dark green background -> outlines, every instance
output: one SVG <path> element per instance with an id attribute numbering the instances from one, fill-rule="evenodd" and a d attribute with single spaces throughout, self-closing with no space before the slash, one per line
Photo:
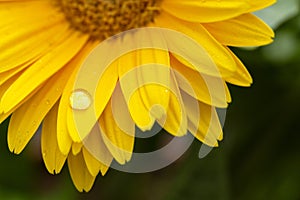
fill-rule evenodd
<path id="1" fill-rule="evenodd" d="M 0 199 L 139 199 L 162 199 L 179 200 L 183 199 L 238 200 L 263 200 L 267 199 L 278 200 L 300 200 L 300 142 L 299 120 L 300 106 L 300 20 L 299 16 L 292 19 L 277 29 L 277 36 L 275 41 L 272 45 L 251 51 L 239 49 L 233 49 L 247 66 L 253 77 L 255 83 L 249 88 L 242 88 L 230 85 L 233 101 L 228 110 L 224 130 L 224 140 L 220 143 L 220 147 L 215 149 L 206 157 L 202 159 L 197 158 L 201 142 L 195 142 L 182 158 L 168 167 L 156 172 L 143 174 L 128 174 L 111 169 L 104 178 L 99 175 L 93 188 L 88 194 L 77 192 L 70 179 L 66 165 L 61 174 L 54 176 L 48 174 L 41 160 L 38 139 L 33 140 L 21 155 L 14 155 L 8 151 L 6 140 L 7 121 L 1 125 L 0 144 Z"/>

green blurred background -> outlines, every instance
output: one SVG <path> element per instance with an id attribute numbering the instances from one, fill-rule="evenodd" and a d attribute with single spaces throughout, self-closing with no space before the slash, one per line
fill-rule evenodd
<path id="1" fill-rule="evenodd" d="M 155 172 L 142 174 L 130 174 L 110 169 L 105 177 L 98 176 L 92 190 L 88 193 L 78 193 L 71 182 L 66 165 L 61 174 L 55 176 L 48 174 L 41 160 L 38 138 L 32 140 L 24 152 L 20 155 L 14 155 L 8 151 L 6 140 L 7 121 L 0 125 L 0 199 L 102 199 L 141 199 L 146 200 L 155 199 L 178 200 L 182 199 L 237 200 L 263 200 L 267 199 L 278 200 L 300 200 L 300 133 L 299 129 L 300 101 L 300 16 L 292 14 L 283 17 L 276 25 L 276 41 L 271 45 L 253 50 L 239 49 L 233 49 L 248 68 L 254 79 L 254 84 L 249 88 L 242 88 L 230 85 L 233 101 L 227 111 L 226 122 L 224 128 L 224 138 L 219 147 L 215 149 L 203 159 L 198 159 L 198 151 L 202 143 L 195 141 L 183 157 L 168 167 Z M 277 24 L 285 20 L 278 28 Z"/>

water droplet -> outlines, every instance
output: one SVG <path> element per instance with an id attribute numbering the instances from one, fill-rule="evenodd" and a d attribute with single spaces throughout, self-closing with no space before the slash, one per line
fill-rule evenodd
<path id="1" fill-rule="evenodd" d="M 33 122 L 32 122 L 33 127 L 34 126 L 38 123 L 34 120 Z"/>
<path id="2" fill-rule="evenodd" d="M 92 98 L 90 94 L 85 90 L 81 89 L 77 89 L 73 91 L 70 96 L 70 105 L 72 109 L 77 110 L 85 110 L 89 108 L 92 102 Z"/>
<path id="3" fill-rule="evenodd" d="M 46 104 L 49 105 L 50 105 L 50 100 L 46 100 Z"/>

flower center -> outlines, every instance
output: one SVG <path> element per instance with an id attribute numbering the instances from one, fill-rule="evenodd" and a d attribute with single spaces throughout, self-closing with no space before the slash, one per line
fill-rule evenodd
<path id="1" fill-rule="evenodd" d="M 161 0 L 58 0 L 58 4 L 62 10 L 65 14 L 68 20 L 74 28 L 88 34 L 93 38 L 101 39 L 102 40 L 121 32 L 135 28 L 143 27 L 154 20 L 155 15 L 159 14 L 159 4 Z"/>

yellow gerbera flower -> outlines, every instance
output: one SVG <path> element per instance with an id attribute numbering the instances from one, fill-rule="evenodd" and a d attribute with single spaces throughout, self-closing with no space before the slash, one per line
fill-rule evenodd
<path id="1" fill-rule="evenodd" d="M 105 39 L 123 31 L 143 27 L 158 27 L 170 29 L 186 34 L 204 48 L 220 72 L 226 91 L 226 101 L 230 103 L 230 98 L 225 82 L 241 86 L 250 86 L 252 79 L 244 66 L 227 46 L 260 46 L 272 42 L 273 32 L 266 24 L 250 13 L 273 4 L 276 0 L 130 0 L 0 0 L 0 77 L 0 123 L 11 115 L 8 131 L 8 146 L 12 152 L 19 154 L 25 147 L 43 121 L 41 143 L 43 158 L 49 173 L 59 173 L 67 159 L 72 180 L 79 191 L 89 191 L 98 173 L 104 175 L 113 159 L 122 164 L 130 160 L 134 144 L 134 129 L 135 125 L 144 130 L 150 129 L 155 121 L 160 121 L 161 111 L 149 112 L 152 106 L 159 103 L 166 111 L 167 117 L 163 125 L 165 130 L 176 136 L 184 135 L 188 130 L 198 139 L 209 145 L 214 146 L 218 140 L 222 139 L 222 133 L 215 107 L 226 107 L 227 103 L 222 101 L 218 103 L 211 102 L 207 88 L 197 69 L 180 57 L 163 50 L 145 49 L 134 51 L 120 57 L 109 66 L 99 81 L 95 101 L 90 103 L 88 95 L 81 91 L 73 91 L 76 76 L 88 54 Z M 149 85 L 139 88 L 139 92 L 133 94 L 128 104 L 124 99 L 126 85 L 117 81 L 136 66 L 147 63 L 159 63 L 176 70 L 190 82 L 196 94 L 190 94 L 179 77 L 155 69 L 149 73 L 157 73 L 161 78 L 177 84 L 185 99 L 193 98 L 198 102 L 201 118 L 199 122 L 194 122 L 190 105 L 180 106 L 176 96 L 159 85 Z M 91 129 L 85 136 L 90 142 L 101 141 L 95 144 L 103 156 L 100 161 L 85 147 L 72 117 L 76 109 L 87 106 L 94 102 L 101 131 L 93 127 L 96 122 L 84 121 L 91 124 L 85 126 Z M 120 119 L 125 121 L 129 135 L 122 130 L 114 117 L 113 99 L 119 99 L 118 107 Z M 183 126 L 178 121 L 182 116 L 187 119 Z M 83 98 L 80 105 L 71 105 L 79 98 Z M 211 120 L 215 124 L 212 130 L 208 131 Z M 102 139 L 95 139 L 100 131 Z M 184 44 L 173 42 L 185 48 Z M 185 53 L 189 54 L 188 46 Z"/>

